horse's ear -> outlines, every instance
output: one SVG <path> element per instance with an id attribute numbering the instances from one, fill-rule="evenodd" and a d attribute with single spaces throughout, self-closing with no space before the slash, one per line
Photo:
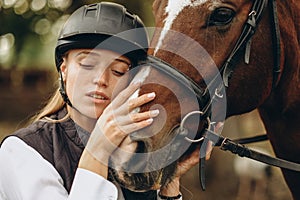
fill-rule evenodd
<path id="1" fill-rule="evenodd" d="M 156 24 L 159 22 L 157 17 L 160 16 L 162 16 L 162 14 L 157 14 L 160 13 L 164 12 L 164 6 L 162 6 L 162 3 L 166 1 L 156 0 L 154 0 L 153 4 L 152 5 L 152 12 L 155 18 Z"/>
<path id="2" fill-rule="evenodd" d="M 156 12 L 158 9 L 161 3 L 161 1 L 155 0 L 152 5 L 152 9 L 153 13 L 157 13 Z"/>

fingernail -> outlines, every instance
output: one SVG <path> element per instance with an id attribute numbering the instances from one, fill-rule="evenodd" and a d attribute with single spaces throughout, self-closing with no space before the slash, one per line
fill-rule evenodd
<path id="1" fill-rule="evenodd" d="M 153 118 L 150 118 L 145 121 L 149 124 L 153 122 Z"/>
<path id="2" fill-rule="evenodd" d="M 152 110 L 150 111 L 151 115 L 152 116 L 157 116 L 159 114 L 159 110 Z"/>
<path id="3" fill-rule="evenodd" d="M 154 98 L 156 96 L 155 92 L 151 92 L 153 93 L 149 93 L 148 96 L 147 94 L 148 98 Z"/>

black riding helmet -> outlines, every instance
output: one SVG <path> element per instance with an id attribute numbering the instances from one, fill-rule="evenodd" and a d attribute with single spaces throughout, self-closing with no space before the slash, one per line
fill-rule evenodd
<path id="1" fill-rule="evenodd" d="M 116 3 L 102 2 L 96 4 L 86 5 L 79 8 L 72 14 L 64 25 L 60 33 L 56 47 L 55 52 L 56 66 L 59 68 L 62 61 L 62 57 L 69 49 L 88 48 L 102 48 L 114 51 L 126 56 L 134 63 L 139 60 L 145 58 L 148 46 L 148 35 L 143 23 L 138 16 L 127 11 L 125 7 Z"/>
<path id="2" fill-rule="evenodd" d="M 55 50 L 55 60 L 57 69 L 60 74 L 60 66 L 63 61 L 63 57 L 66 52 L 72 49 L 81 49 L 86 48 L 91 49 L 95 48 L 111 50 L 127 57 L 131 60 L 133 66 L 137 65 L 137 62 L 146 58 L 148 45 L 149 42 L 147 32 L 142 21 L 138 16 L 127 11 L 125 7 L 116 3 L 104 2 L 83 6 L 76 10 L 69 18 L 64 25 L 59 35 L 57 44 Z M 70 105 L 71 104 L 65 92 L 63 81 L 61 81 L 61 86 L 60 91 L 65 101 Z"/>

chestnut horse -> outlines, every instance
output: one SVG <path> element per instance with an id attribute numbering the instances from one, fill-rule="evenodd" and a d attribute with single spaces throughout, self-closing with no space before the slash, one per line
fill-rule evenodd
<path id="1" fill-rule="evenodd" d="M 190 143 L 202 141 L 203 130 L 214 130 L 212 124 L 216 122 L 221 122 L 227 117 L 248 112 L 258 107 L 277 157 L 300 164 L 298 153 L 300 148 L 299 142 L 299 107 L 300 95 L 298 91 L 299 67 L 299 4 L 294 0 L 278 2 L 278 19 L 274 0 L 246 0 L 242 1 L 230 0 L 225 2 L 217 0 L 172 0 L 166 1 L 156 0 L 153 5 L 154 13 L 157 25 L 149 52 L 169 63 L 165 63 L 152 57 L 141 68 L 137 67 L 138 74 L 134 80 L 144 84 L 137 94 L 155 91 L 157 96 L 154 102 L 140 108 L 140 111 L 157 108 L 161 111 L 159 116 L 149 128 L 131 135 L 131 140 L 136 141 L 138 145 L 128 153 L 121 150 L 116 153 L 118 159 L 112 160 L 111 168 L 112 177 L 131 190 L 145 190 L 154 189 L 166 184 L 175 173 L 178 162 L 186 159 L 197 146 Z M 300 176 L 298 172 L 283 169 L 284 176 L 290 188 L 294 198 L 300 198 L 300 193 L 296 188 L 300 183 Z M 227 87 L 226 96 L 223 86 L 223 81 Z M 207 143 L 203 142 L 201 150 L 205 149 Z M 245 53 L 245 62 L 241 56 Z M 205 155 L 199 151 L 202 159 Z M 218 76 L 221 71 L 222 77 Z M 250 39 L 253 34 L 252 43 Z M 174 70 L 171 65 L 176 66 Z"/>
<path id="2" fill-rule="evenodd" d="M 297 163 L 300 163 L 300 57 L 300 4 L 299 0 L 289 0 L 281 1 L 271 0 L 267 1 L 257 0 L 154 0 L 153 9 L 157 29 L 152 40 L 150 54 L 155 56 L 169 63 L 188 76 L 201 86 L 206 87 L 203 80 L 205 76 L 211 76 L 210 62 L 205 65 L 201 57 L 196 58 L 201 65 L 196 66 L 182 56 L 178 56 L 179 52 L 188 52 L 192 54 L 198 51 L 174 35 L 170 30 L 178 32 L 192 38 L 206 50 L 222 74 L 226 86 L 227 106 L 226 118 L 231 116 L 245 113 L 258 108 L 261 117 L 274 150 L 277 157 Z M 295 199 L 300 199 L 300 173 L 291 170 L 281 169 L 292 194 Z M 243 32 L 245 26 L 252 26 L 250 35 L 246 39 L 247 43 L 240 43 L 240 47 L 236 48 L 240 36 Z M 170 128 L 179 121 L 174 120 L 167 120 L 161 132 L 170 132 Z M 252 10 L 255 4 L 262 4 L 262 10 Z M 169 115 L 180 115 L 175 113 L 174 108 L 169 108 Z M 170 97 L 168 102 L 162 103 L 166 106 L 173 104 Z M 162 89 L 155 91 L 160 95 L 166 95 Z M 233 50 L 238 51 L 232 55 Z M 252 40 L 250 38 L 255 31 Z"/>

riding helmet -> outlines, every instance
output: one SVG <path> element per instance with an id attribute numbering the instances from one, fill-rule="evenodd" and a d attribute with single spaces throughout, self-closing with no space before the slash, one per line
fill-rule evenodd
<path id="1" fill-rule="evenodd" d="M 136 65 L 140 61 L 146 59 L 149 40 L 147 32 L 141 19 L 137 15 L 130 13 L 124 6 L 114 3 L 103 2 L 84 6 L 83 6 L 76 10 L 69 18 L 64 25 L 59 35 L 55 51 L 55 57 L 56 67 L 60 75 L 60 88 L 59 90 L 65 102 L 71 106 L 72 105 L 66 93 L 65 87 L 61 71 L 60 66 L 63 61 L 63 57 L 68 50 L 75 49 L 93 49 L 95 48 L 111 50 L 127 57 L 131 60 L 131 67 Z"/>
<path id="2" fill-rule="evenodd" d="M 64 25 L 59 35 L 57 44 L 55 50 L 55 59 L 58 72 L 62 61 L 62 57 L 67 51 L 72 49 L 87 48 L 91 49 L 95 48 L 111 50 L 119 53 L 128 57 L 134 65 L 136 63 L 140 60 L 145 58 L 149 42 L 147 32 L 141 19 L 136 15 L 131 13 L 123 6 L 115 3 L 105 2 L 104 2 L 83 6 L 76 10 L 69 18 Z"/>

